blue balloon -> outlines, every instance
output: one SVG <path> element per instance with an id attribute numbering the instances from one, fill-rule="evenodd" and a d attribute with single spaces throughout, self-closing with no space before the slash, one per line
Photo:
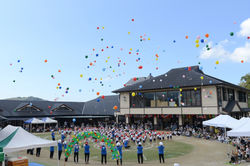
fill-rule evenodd
<path id="1" fill-rule="evenodd" d="M 100 102 L 100 99 L 98 97 L 97 102 Z"/>
<path id="2" fill-rule="evenodd" d="M 204 39 L 199 40 L 202 42 L 200 43 L 204 43 Z"/>
<path id="3" fill-rule="evenodd" d="M 198 67 L 200 68 L 198 69 L 203 70 L 203 67 L 201 66 Z"/>
<path id="4" fill-rule="evenodd" d="M 213 83 L 211 79 L 209 82 L 209 84 L 212 84 Z"/>
<path id="5" fill-rule="evenodd" d="M 100 56 L 98 55 L 100 54 L 96 54 L 96 57 Z"/>
<path id="6" fill-rule="evenodd" d="M 111 48 L 114 48 L 112 45 Z"/>
<path id="7" fill-rule="evenodd" d="M 93 79 L 91 77 L 87 80 L 91 81 Z"/>
<path id="8" fill-rule="evenodd" d="M 139 85 L 140 90 L 142 87 L 142 85 Z"/>
<path id="9" fill-rule="evenodd" d="M 71 120 L 74 122 L 76 122 L 76 119 L 74 118 Z"/>

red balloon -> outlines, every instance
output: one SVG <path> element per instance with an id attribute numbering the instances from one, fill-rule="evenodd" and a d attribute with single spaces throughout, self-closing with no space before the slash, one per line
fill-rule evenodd
<path id="1" fill-rule="evenodd" d="M 104 95 L 100 98 L 104 99 L 106 97 Z"/>
<path id="2" fill-rule="evenodd" d="M 144 66 L 139 66 L 138 69 L 142 69 L 143 67 Z"/>
<path id="3" fill-rule="evenodd" d="M 135 81 L 138 79 L 135 77 L 132 79 Z"/>

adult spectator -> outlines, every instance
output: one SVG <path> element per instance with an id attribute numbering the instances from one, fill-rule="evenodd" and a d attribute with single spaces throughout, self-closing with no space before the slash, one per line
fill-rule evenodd
<path id="1" fill-rule="evenodd" d="M 164 147 L 162 142 L 160 142 L 158 147 L 159 159 L 161 164 L 161 160 L 162 160 L 164 164 L 164 148 L 166 147 Z"/>
<path id="2" fill-rule="evenodd" d="M 143 147 L 140 141 L 139 144 L 137 147 L 137 154 L 138 162 L 139 164 L 143 164 Z"/>

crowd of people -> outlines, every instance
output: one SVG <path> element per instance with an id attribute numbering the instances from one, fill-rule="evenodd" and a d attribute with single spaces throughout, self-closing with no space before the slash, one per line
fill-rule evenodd
<path id="1" fill-rule="evenodd" d="M 72 138 L 71 136 L 83 132 L 98 132 L 102 135 L 104 135 L 113 140 L 114 140 L 116 147 L 119 152 L 119 158 L 117 161 L 117 165 L 122 165 L 123 160 L 123 149 L 129 149 L 132 144 L 137 146 L 137 158 L 139 164 L 143 164 L 143 147 L 144 143 L 148 142 L 150 143 L 155 142 L 159 142 L 159 146 L 154 148 L 158 148 L 159 162 L 164 164 L 165 160 L 165 148 L 163 144 L 164 140 L 171 140 L 173 136 L 183 136 L 192 137 L 209 140 L 216 140 L 222 143 L 229 143 L 235 146 L 235 150 L 233 150 L 231 155 L 229 154 L 230 159 L 230 163 L 240 163 L 241 160 L 245 160 L 250 161 L 250 144 L 248 143 L 248 139 L 238 138 L 232 138 L 225 136 L 225 130 L 216 128 L 211 131 L 211 128 L 204 128 L 196 126 L 192 126 L 186 125 L 182 127 L 176 128 L 172 131 L 159 131 L 153 130 L 149 127 L 145 127 L 145 125 L 140 125 L 136 124 L 132 125 L 119 124 L 113 125 L 104 125 L 103 123 L 99 123 L 96 127 L 85 126 L 69 128 L 65 127 L 63 128 L 59 128 L 55 131 L 51 129 L 51 136 L 52 140 L 57 140 L 55 135 L 56 131 L 60 135 L 60 139 L 58 141 L 58 157 L 60 161 L 61 156 L 67 147 L 67 142 L 70 142 Z M 79 152 L 80 148 L 84 149 L 85 163 L 89 163 L 90 154 L 91 148 L 89 144 L 90 141 L 95 142 L 90 139 L 86 139 L 81 147 L 79 143 L 75 143 L 73 153 L 74 157 L 74 162 L 77 163 L 79 162 Z M 101 164 L 107 164 L 107 148 L 105 144 L 106 143 L 99 141 L 100 148 Z M 52 145 L 50 148 L 50 158 L 53 158 L 55 149 Z M 40 156 L 41 148 L 36 148 L 36 154 L 38 157 Z M 32 154 L 34 149 L 31 149 L 26 152 Z M 66 163 L 69 159 L 65 158 Z"/>
<path id="2" fill-rule="evenodd" d="M 164 163 L 165 155 L 164 157 L 165 148 L 162 141 L 169 139 L 168 140 L 172 139 L 172 132 L 159 132 L 155 130 L 146 129 L 141 126 L 137 125 L 122 125 L 122 124 L 115 126 L 106 126 L 101 123 L 100 122 L 99 127 L 88 127 L 80 128 L 82 127 L 69 128 L 57 129 L 61 139 L 58 140 L 58 157 L 60 161 L 63 150 L 64 152 L 67 147 L 67 142 L 70 142 L 72 138 L 71 135 L 76 135 L 82 132 L 89 132 L 91 131 L 98 132 L 102 135 L 104 135 L 113 140 L 114 140 L 116 147 L 119 152 L 119 156 L 117 160 L 117 165 L 122 165 L 123 153 L 123 148 L 128 149 L 130 148 L 130 144 L 134 143 L 137 147 L 137 156 L 139 164 L 143 164 L 143 144 L 147 141 L 151 143 L 158 140 L 159 144 L 158 148 L 159 158 L 160 163 Z M 86 139 L 81 147 L 84 149 L 85 163 L 89 163 L 90 149 L 89 141 L 95 142 L 94 140 Z M 101 164 L 107 164 L 107 148 L 104 142 L 99 141 L 100 146 Z M 78 163 L 79 159 L 79 154 L 80 144 L 76 143 L 74 146 L 74 163 Z M 53 158 L 54 152 L 54 148 L 52 145 L 50 148 L 50 158 Z M 56 140 L 56 135 L 54 130 L 52 130 L 51 135 L 52 140 Z M 66 163 L 69 158 L 65 158 Z"/>

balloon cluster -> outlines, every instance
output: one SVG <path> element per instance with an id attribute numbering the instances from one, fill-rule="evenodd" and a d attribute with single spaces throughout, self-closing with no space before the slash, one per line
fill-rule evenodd
<path id="1" fill-rule="evenodd" d="M 95 142 L 97 142 L 97 140 L 101 140 L 101 142 L 104 142 L 109 148 L 112 154 L 112 159 L 115 160 L 119 159 L 120 155 L 119 152 L 116 147 L 113 140 L 109 138 L 108 137 L 103 135 L 98 132 L 93 132 L 93 131 L 91 132 L 82 132 L 76 135 L 77 136 L 73 135 L 72 138 L 71 142 L 68 145 L 65 151 L 65 157 L 69 157 L 73 150 L 74 145 L 79 142 L 79 141 L 88 138 L 92 137 L 91 138 L 95 139 Z"/>

